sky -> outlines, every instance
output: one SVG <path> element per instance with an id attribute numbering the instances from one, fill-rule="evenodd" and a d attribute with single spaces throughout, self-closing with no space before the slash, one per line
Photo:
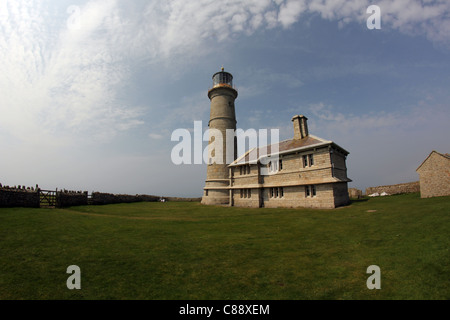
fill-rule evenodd
<path id="1" fill-rule="evenodd" d="M 223 67 L 234 76 L 234 83 L 239 94 L 236 103 L 237 128 L 245 129 L 280 129 L 280 140 L 293 138 L 292 116 L 299 114 L 308 116 L 310 134 L 335 142 L 350 153 L 347 159 L 348 175 L 353 181 L 348 186 L 364 190 L 368 187 L 418 181 L 416 169 L 432 150 L 444 153 L 450 152 L 450 1 L 446 0 L 194 0 L 84 0 L 0 1 L 0 184 L 38 186 L 45 189 L 60 189 L 130 194 L 149 194 L 162 196 L 201 197 L 206 177 L 206 164 L 174 165 L 170 152 L 179 143 L 170 140 L 173 131 L 182 128 L 193 131 L 195 121 L 202 121 L 205 131 L 209 120 L 210 102 L 206 94 L 212 86 L 212 75 Z M 368 29 L 368 22 L 374 12 L 366 13 L 369 5 L 377 5 L 381 11 L 381 29 Z"/>

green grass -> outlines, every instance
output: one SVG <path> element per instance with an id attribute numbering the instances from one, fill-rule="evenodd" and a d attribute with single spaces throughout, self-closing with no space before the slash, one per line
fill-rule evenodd
<path id="1" fill-rule="evenodd" d="M 450 197 L 420 199 L 418 193 L 353 202 L 351 206 L 333 210 L 291 209 L 252 209 L 203 206 L 197 203 L 144 203 L 75 207 L 67 209 L 0 209 L 0 299 L 284 299 L 289 300 L 312 299 L 450 299 Z M 78 265 L 81 269 L 81 290 L 68 290 L 66 285 L 68 265 Z M 371 265 L 378 265 L 381 269 L 381 290 L 368 290 L 366 268 Z"/>

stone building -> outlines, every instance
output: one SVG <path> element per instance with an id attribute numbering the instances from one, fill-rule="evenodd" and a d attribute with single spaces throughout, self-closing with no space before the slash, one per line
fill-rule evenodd
<path id="1" fill-rule="evenodd" d="M 304 115 L 297 115 L 292 118 L 294 133 L 293 139 L 282 141 L 276 144 L 254 148 L 248 151 L 236 160 L 236 149 L 231 163 L 225 161 L 221 164 L 208 164 L 207 175 L 202 204 L 227 204 L 231 206 L 248 207 L 290 207 L 333 208 L 344 205 L 349 204 L 348 182 L 352 181 L 347 176 L 346 157 L 350 153 L 332 141 L 325 140 L 309 134 L 307 119 Z M 211 100 L 211 114 L 209 126 L 224 132 L 227 129 L 236 130 L 236 123 L 234 101 L 237 96 L 237 92 L 232 86 L 232 75 L 223 71 L 213 75 L 214 87 L 209 91 L 208 95 Z M 231 143 L 224 138 L 223 145 Z M 234 137 L 234 147 L 236 148 L 236 137 Z"/>
<path id="2" fill-rule="evenodd" d="M 299 207 L 322 208 L 335 208 L 349 203 L 348 184 L 351 180 L 347 176 L 346 157 L 350 153 L 333 142 L 319 138 L 308 133 L 307 118 L 301 114 L 292 118 L 294 125 L 294 139 L 282 141 L 278 144 L 278 154 L 272 154 L 270 158 L 275 157 L 275 161 L 270 160 L 263 148 L 256 148 L 249 151 L 230 165 L 230 202 L 231 206 L 250 207 Z"/>
<path id="3" fill-rule="evenodd" d="M 450 195 L 450 154 L 442 154 L 436 151 L 432 151 L 429 155 L 415 171 L 419 174 L 421 198 L 424 198 Z"/>

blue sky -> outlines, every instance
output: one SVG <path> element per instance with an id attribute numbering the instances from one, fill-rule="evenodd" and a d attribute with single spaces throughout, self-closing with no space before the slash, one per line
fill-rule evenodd
<path id="1" fill-rule="evenodd" d="M 208 89 L 212 86 L 211 76 L 223 66 L 232 73 L 239 95 L 236 104 L 238 127 L 244 129 L 280 129 L 280 139 L 290 139 L 293 135 L 291 117 L 302 113 L 309 118 L 310 133 L 334 141 L 350 152 L 347 162 L 351 186 L 359 188 L 419 180 L 415 170 L 431 151 L 449 152 L 450 66 L 450 1 L 417 0 L 372 1 L 362 0 L 246 0 L 213 1 L 209 0 L 129 1 L 20 1 L 0 0 L 0 182 L 4 185 L 21 185 L 119 193 L 176 196 L 201 196 L 206 176 L 206 165 L 175 165 L 170 161 L 171 149 L 178 143 L 170 141 L 172 132 L 179 128 L 193 129 L 195 121 L 202 121 L 206 128 L 209 115 Z M 370 15 L 365 12 L 371 3 L 381 7 L 381 30 L 368 30 L 366 22 Z"/>

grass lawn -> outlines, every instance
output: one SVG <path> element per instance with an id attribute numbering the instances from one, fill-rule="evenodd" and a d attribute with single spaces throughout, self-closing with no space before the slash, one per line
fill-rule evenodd
<path id="1" fill-rule="evenodd" d="M 252 209 L 202 206 L 198 203 L 142 203 L 76 207 L 65 209 L 0 209 L 0 299 L 257 299 L 295 300 L 310 299 L 450 299 L 450 197 L 421 199 L 417 193 L 358 201 L 347 207 L 333 210 L 291 209 Z M 371 264 L 381 267 L 381 290 L 369 290 L 366 285 L 367 277 L 366 270 Z M 81 269 L 81 290 L 68 290 L 66 268 L 71 265 L 78 265 Z"/>

